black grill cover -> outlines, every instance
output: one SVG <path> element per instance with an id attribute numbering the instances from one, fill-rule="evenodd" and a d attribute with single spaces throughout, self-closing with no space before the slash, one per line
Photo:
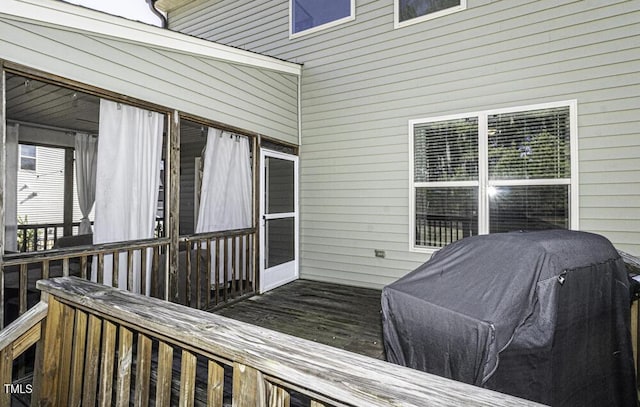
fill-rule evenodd
<path id="1" fill-rule="evenodd" d="M 555 406 L 638 406 L 630 332 L 629 279 L 623 262 L 616 250 L 606 238 L 592 233 L 561 230 L 503 233 L 466 238 L 446 246 L 420 267 L 383 289 L 382 298 L 384 344 L 388 361 L 457 380 Z"/>

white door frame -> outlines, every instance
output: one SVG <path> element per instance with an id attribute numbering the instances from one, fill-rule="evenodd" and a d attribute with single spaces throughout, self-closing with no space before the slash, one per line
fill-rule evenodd
<path id="1" fill-rule="evenodd" d="M 260 242 L 259 262 L 260 282 L 259 292 L 263 293 L 279 286 L 298 279 L 299 273 L 299 217 L 298 160 L 297 156 L 270 150 L 262 149 L 260 153 Z M 266 163 L 268 157 L 290 161 L 294 163 L 294 211 L 286 213 L 266 214 L 267 193 L 266 188 L 266 181 L 268 176 Z M 268 248 L 266 244 L 266 221 L 274 219 L 283 219 L 286 218 L 294 218 L 294 260 L 268 268 L 266 268 L 266 257 L 268 254 Z"/>

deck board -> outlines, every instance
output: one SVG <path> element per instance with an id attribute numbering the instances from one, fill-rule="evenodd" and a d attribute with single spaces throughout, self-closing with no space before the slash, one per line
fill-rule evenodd
<path id="1" fill-rule="evenodd" d="M 307 280 L 297 280 L 262 295 L 256 295 L 248 299 L 214 311 L 217 314 L 270 329 L 375 358 L 384 360 L 384 353 L 382 341 L 380 290 L 364 288 Z"/>

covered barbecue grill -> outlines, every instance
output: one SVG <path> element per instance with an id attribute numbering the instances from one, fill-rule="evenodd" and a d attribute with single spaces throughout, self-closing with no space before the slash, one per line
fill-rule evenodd
<path id="1" fill-rule="evenodd" d="M 629 323 L 630 304 L 629 281 L 622 259 L 607 238 L 591 233 L 561 230 L 503 233 L 466 238 L 444 247 L 422 266 L 383 289 L 382 296 L 384 342 L 387 358 L 391 362 L 555 406 L 636 406 L 635 377 Z"/>

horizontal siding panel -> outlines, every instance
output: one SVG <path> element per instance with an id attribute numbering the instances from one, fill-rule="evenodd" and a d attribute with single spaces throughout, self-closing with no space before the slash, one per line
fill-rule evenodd
<path id="1" fill-rule="evenodd" d="M 358 241 L 376 246 L 381 246 L 385 244 L 405 244 L 408 248 L 408 240 L 406 232 L 397 234 L 385 233 L 373 233 L 366 231 L 341 231 L 340 236 L 341 238 Z M 336 231 L 329 229 L 319 229 L 305 230 L 301 235 L 301 240 L 303 244 L 307 238 L 336 238 Z M 310 250 L 308 246 L 305 252 Z"/>
<path id="2" fill-rule="evenodd" d="M 603 210 L 599 208 L 581 208 L 581 216 L 585 219 L 595 219 L 604 220 L 609 219 L 613 220 L 636 219 L 636 222 L 640 222 L 640 209 L 636 208 L 618 208 L 606 210 Z"/>
<path id="3" fill-rule="evenodd" d="M 582 228 L 587 227 L 591 230 L 596 230 L 610 232 L 623 232 L 634 233 L 640 230 L 640 219 L 615 219 L 598 217 L 600 218 L 584 218 L 581 225 Z"/>
<path id="4" fill-rule="evenodd" d="M 406 161 L 408 153 L 402 153 L 386 154 L 380 153 L 378 154 L 367 154 L 367 155 L 358 157 L 358 164 L 378 163 L 401 162 Z M 340 157 L 336 158 L 331 158 L 311 159 L 305 160 L 304 166 L 307 167 L 334 165 L 347 165 L 354 162 L 353 157 Z"/>
<path id="5" fill-rule="evenodd" d="M 625 159 L 632 159 L 640 157 L 640 144 L 633 146 L 623 146 L 619 147 L 615 146 L 611 146 L 603 149 L 584 149 L 580 151 L 580 159 L 586 161 L 612 160 Z"/>
<path id="6" fill-rule="evenodd" d="M 406 144 L 408 137 L 407 131 L 408 127 L 408 120 L 397 119 L 391 126 L 387 121 L 383 127 L 381 122 L 371 118 L 370 122 L 365 121 L 358 123 L 359 129 L 356 125 L 350 128 L 343 126 L 334 128 L 329 132 L 326 127 L 319 126 L 315 128 L 311 128 L 305 125 L 305 143 L 301 147 L 301 151 L 307 151 L 306 148 L 315 148 L 317 144 L 324 144 L 324 148 L 329 149 L 334 147 L 336 143 L 347 142 L 358 143 L 366 143 L 367 140 L 372 140 L 385 139 L 393 140 L 398 144 Z M 353 127 L 358 128 L 359 131 L 354 131 Z"/>
<path id="7" fill-rule="evenodd" d="M 613 197 L 606 195 L 583 195 L 580 199 L 580 208 L 592 208 L 600 210 L 604 208 L 610 209 L 617 208 L 638 208 L 638 197 L 635 195 L 617 195 Z"/>
<path id="8" fill-rule="evenodd" d="M 633 171 L 623 171 L 607 168 L 600 171 L 589 173 L 582 172 L 580 178 L 581 183 L 584 184 L 623 183 L 627 184 L 633 188 L 634 185 L 640 191 L 640 167 L 636 165 L 637 170 Z"/>
<path id="9" fill-rule="evenodd" d="M 307 206 L 307 210 L 305 216 L 310 215 L 308 216 L 319 214 L 334 215 L 374 215 L 379 217 L 388 216 L 396 216 L 404 217 L 404 219 L 399 219 L 398 222 L 408 222 L 409 209 L 403 205 L 401 206 L 371 206 L 349 205 L 315 205 L 311 206 Z"/>
<path id="10" fill-rule="evenodd" d="M 632 188 L 627 184 L 622 183 L 618 184 L 600 183 L 602 184 L 588 184 L 580 186 L 580 196 L 605 196 L 616 197 L 628 195 L 638 197 L 639 190 Z"/>
<path id="11" fill-rule="evenodd" d="M 381 189 L 388 191 L 395 189 L 407 190 L 407 185 L 403 182 L 401 183 L 396 180 L 378 180 L 372 179 L 368 181 L 351 181 L 315 182 L 307 182 L 300 187 L 300 191 L 304 191 L 305 194 L 314 191 L 320 191 L 330 189 L 337 191 L 347 190 L 356 191 L 369 191 Z"/>
<path id="12" fill-rule="evenodd" d="M 614 246 L 619 250 L 625 251 L 629 253 L 633 253 L 638 243 L 634 232 L 629 232 L 605 229 L 601 229 L 593 225 L 589 219 L 582 221 L 581 225 L 581 230 L 602 235 L 611 241 Z"/>
<path id="13" fill-rule="evenodd" d="M 611 159 L 604 156 L 608 150 L 604 149 L 602 151 L 603 155 L 600 159 L 588 161 L 580 159 L 580 165 L 581 171 L 588 173 L 599 172 L 611 173 L 612 172 L 620 171 L 624 172 L 637 170 L 640 166 L 637 158 L 619 159 Z"/>
<path id="14" fill-rule="evenodd" d="M 406 154 L 407 150 L 407 146 L 404 144 L 394 144 L 396 145 L 370 146 L 364 146 L 339 149 L 329 149 L 313 152 L 306 152 L 305 156 L 306 156 L 308 160 L 322 160 L 330 158 L 335 159 L 361 157 L 363 154 L 377 156 L 384 155 L 394 155 L 400 153 Z"/>
<path id="15" fill-rule="evenodd" d="M 369 181 L 375 180 L 376 181 L 387 181 L 392 180 L 396 182 L 401 181 L 406 181 L 408 174 L 406 170 L 397 170 L 381 171 L 380 170 L 373 172 L 369 171 L 365 172 L 351 172 L 323 174 L 316 174 L 312 176 L 308 176 L 306 179 L 306 184 L 321 183 L 346 182 Z"/>
<path id="16" fill-rule="evenodd" d="M 633 134 L 632 123 L 626 123 L 623 125 L 612 125 L 606 127 L 610 132 L 608 135 L 601 132 L 594 132 L 598 135 L 588 137 L 584 134 L 588 132 L 582 131 L 580 134 L 579 144 L 581 150 L 592 149 L 605 149 L 610 147 L 608 146 L 627 147 L 634 147 L 639 145 L 640 141 Z M 590 129 L 589 133 L 593 132 L 594 129 Z M 615 127 L 615 129 L 609 129 L 608 127 Z"/>
<path id="17" fill-rule="evenodd" d="M 313 253 L 315 254 L 307 256 L 306 261 L 322 261 L 325 257 L 322 255 L 331 255 L 332 260 L 331 263 L 335 264 L 339 264 L 343 266 L 351 265 L 353 272 L 363 272 L 374 275 L 385 275 L 381 271 L 385 269 L 389 269 L 405 270 L 413 265 L 413 262 L 402 260 L 396 260 L 388 258 L 383 259 L 375 257 L 372 249 L 365 254 L 363 251 L 361 256 L 359 250 L 352 254 L 347 253 L 341 254 L 334 253 L 332 256 L 331 251 L 324 252 L 320 250 Z"/>
<path id="18" fill-rule="evenodd" d="M 324 213 L 320 213 L 307 212 L 300 218 L 304 222 L 351 223 L 360 223 L 368 225 L 368 227 L 374 225 L 408 225 L 408 216 L 385 214 L 382 217 L 382 214 L 338 214 L 334 213 L 330 214 Z"/>
<path id="19" fill-rule="evenodd" d="M 406 134 L 400 134 L 390 137 L 387 131 L 382 131 L 370 135 L 361 139 L 347 138 L 338 135 L 330 140 L 323 141 L 318 137 L 314 137 L 301 148 L 307 154 L 311 154 L 315 152 L 340 151 L 361 148 L 371 148 L 376 147 L 395 148 L 406 143 L 408 139 Z"/>
<path id="20" fill-rule="evenodd" d="M 305 166 L 300 169 L 300 174 L 311 179 L 317 175 L 344 175 L 348 177 L 349 175 L 358 176 L 365 174 L 377 173 L 376 176 L 386 176 L 386 174 L 401 173 L 408 174 L 409 166 L 407 163 L 406 168 L 399 168 L 398 164 L 394 162 L 389 163 L 382 163 L 378 164 L 374 163 L 364 164 L 354 164 L 336 165 L 329 167 L 318 166 L 312 167 Z M 396 179 L 394 177 L 387 179 Z"/>
<path id="21" fill-rule="evenodd" d="M 359 163 L 328 166 L 303 166 L 300 171 L 302 175 L 311 177 L 316 175 L 333 174 L 341 174 L 345 175 L 354 174 L 369 174 L 373 173 L 384 174 L 391 173 L 397 171 L 404 172 L 408 175 L 408 165 L 405 159 L 405 163 L 399 163 L 396 161 L 387 162 L 358 164 Z"/>
<path id="22" fill-rule="evenodd" d="M 377 196 L 374 201 L 368 197 L 363 196 L 349 197 L 336 197 L 316 196 L 307 198 L 301 197 L 300 202 L 301 206 L 308 207 L 312 207 L 326 205 L 332 205 L 348 207 L 373 207 L 377 208 L 390 207 L 402 207 L 408 210 L 408 188 L 404 198 L 396 196 L 396 194 L 392 197 L 381 197 Z"/>
<path id="23" fill-rule="evenodd" d="M 375 224 L 365 223 L 361 224 L 353 222 L 335 222 L 323 220 L 324 221 L 306 221 L 303 215 L 300 221 L 300 228 L 325 229 L 332 230 L 338 232 L 344 231 L 349 232 L 365 232 L 374 233 L 395 234 L 393 233 L 402 234 L 407 234 L 407 229 L 406 224 L 397 224 L 393 225 L 387 224 Z"/>

